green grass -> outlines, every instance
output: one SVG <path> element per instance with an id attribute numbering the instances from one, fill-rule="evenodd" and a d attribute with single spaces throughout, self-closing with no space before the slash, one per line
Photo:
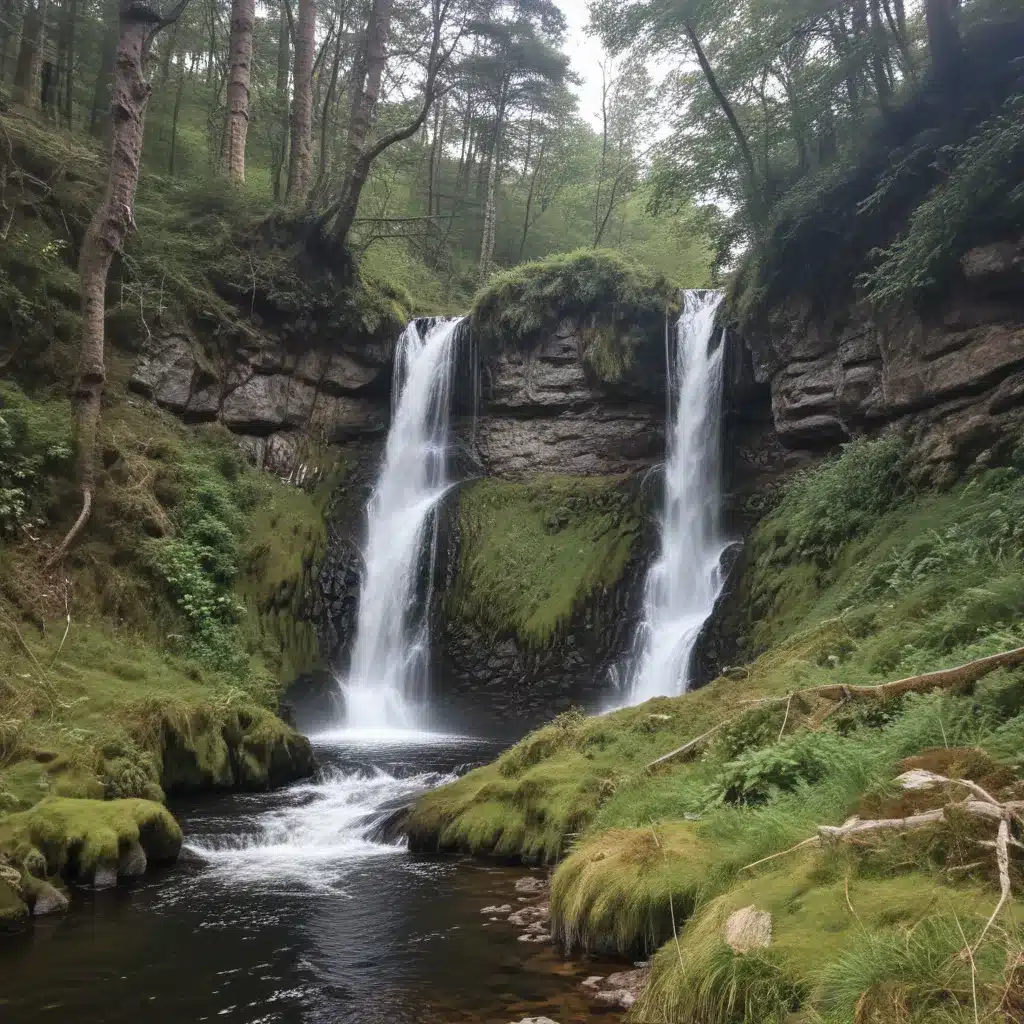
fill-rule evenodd
<path id="1" fill-rule="evenodd" d="M 666 317 L 676 301 L 676 287 L 664 277 L 616 251 L 584 249 L 521 265 L 493 276 L 473 299 L 472 325 L 485 351 L 529 349 L 556 330 L 564 319 L 588 331 L 590 355 L 595 369 L 614 380 L 631 365 L 633 348 L 643 337 L 662 337 Z"/>
<path id="2" fill-rule="evenodd" d="M 798 693 L 820 684 L 875 684 L 1024 645 L 1024 483 L 1015 469 L 987 471 L 946 492 L 922 491 L 905 468 L 900 445 L 886 440 L 851 446 L 835 461 L 796 481 L 751 537 L 737 599 L 749 662 L 745 679 L 718 679 L 697 691 L 592 719 L 569 713 L 523 740 L 492 763 L 420 799 L 409 820 L 412 846 L 557 863 L 552 892 L 553 928 L 568 945 L 635 955 L 658 948 L 652 985 L 631 1020 L 735 1024 L 745 1020 L 858 1024 L 974 1020 L 971 976 L 950 929 L 957 923 L 974 939 L 999 896 L 994 857 L 976 842 L 992 840 L 992 827 L 956 820 L 906 836 L 888 837 L 836 855 L 795 852 L 752 871 L 747 867 L 813 836 L 818 824 L 840 824 L 849 816 L 898 816 L 945 802 L 945 794 L 909 797 L 891 783 L 909 765 L 970 777 L 1007 799 L 1020 794 L 1024 727 L 1024 670 L 994 672 L 968 693 L 935 692 L 876 705 L 842 707 Z M 1021 951 L 1016 903 L 978 949 L 975 979 L 980 1019 L 1000 1021 L 999 1002 L 1021 998 L 1013 966 Z M 776 935 L 769 949 L 738 957 L 720 938 L 724 915 L 751 902 L 772 912 Z M 727 721 L 693 759 L 648 772 L 648 762 Z M 1010 870 L 1018 886 L 1022 859 L 1014 851 Z"/>
<path id="3" fill-rule="evenodd" d="M 544 477 L 520 483 L 492 480 L 477 481 L 464 487 L 459 493 L 460 562 L 455 586 L 445 601 L 450 617 L 471 621 L 493 634 L 513 634 L 527 646 L 542 646 L 568 624 L 590 595 L 617 583 L 642 539 L 642 509 L 638 494 L 625 478 L 582 478 Z"/>

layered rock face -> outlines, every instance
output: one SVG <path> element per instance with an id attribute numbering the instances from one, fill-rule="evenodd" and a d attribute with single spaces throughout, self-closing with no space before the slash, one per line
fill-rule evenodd
<path id="1" fill-rule="evenodd" d="M 301 481 L 312 444 L 347 444 L 385 435 L 392 354 L 388 347 L 368 345 L 352 348 L 342 344 L 334 351 L 289 352 L 273 338 L 260 337 L 216 363 L 188 333 L 179 331 L 151 338 L 145 345 L 129 387 L 191 422 L 218 421 L 236 435 L 239 444 L 258 468 Z"/>
<path id="2" fill-rule="evenodd" d="M 941 481 L 976 461 L 984 463 L 998 459 L 1015 440 L 1024 421 L 1024 240 L 996 243 L 969 251 L 962 260 L 961 282 L 937 308 L 924 315 L 916 313 L 878 317 L 863 309 L 845 309 L 829 320 L 795 316 L 793 329 L 780 335 L 747 337 L 757 380 L 770 384 L 773 416 L 779 442 L 790 448 L 823 449 L 856 435 L 896 422 L 912 437 L 920 471 Z"/>
<path id="3" fill-rule="evenodd" d="M 648 339 L 635 351 L 635 363 L 612 380 L 586 365 L 587 340 L 583 332 L 567 323 L 530 353 L 501 353 L 483 369 L 481 415 L 476 434 L 476 455 L 487 474 L 513 479 L 542 474 L 611 475 L 637 471 L 661 460 L 664 443 L 664 360 L 659 339 Z"/>

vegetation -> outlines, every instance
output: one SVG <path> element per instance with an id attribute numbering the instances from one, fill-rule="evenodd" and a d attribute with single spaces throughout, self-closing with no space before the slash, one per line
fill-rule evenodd
<path id="1" fill-rule="evenodd" d="M 751 538 L 749 564 L 735 600 L 743 610 L 749 663 L 743 679 L 724 678 L 681 698 L 663 698 L 594 719 L 568 712 L 507 751 L 497 761 L 421 798 L 410 816 L 410 836 L 416 849 L 454 849 L 556 864 L 551 904 L 554 928 L 568 945 L 635 954 L 657 950 L 651 984 L 632 1014 L 636 1020 L 711 1021 L 818 1019 L 830 1021 L 965 1019 L 1003 1019 L 1019 997 L 1019 907 L 1014 903 L 978 941 L 998 898 L 998 872 L 988 826 L 955 815 L 908 833 L 863 834 L 856 843 L 806 845 L 821 824 L 905 816 L 948 804 L 957 787 L 907 793 L 893 780 L 911 768 L 971 780 L 1000 799 L 1018 799 L 1024 785 L 1019 741 L 1024 732 L 1024 670 L 1001 668 L 971 688 L 844 703 L 821 698 L 814 687 L 881 683 L 1023 645 L 1024 568 L 1018 531 L 1024 488 L 1015 469 L 986 471 L 942 494 L 917 489 L 905 476 L 901 446 L 885 438 L 849 446 L 834 460 L 794 481 Z M 724 941 L 724 922 L 735 911 L 752 905 L 772 915 L 771 944 L 739 954 Z M 691 753 L 653 768 L 652 761 L 692 740 Z M 1008 868 L 1016 891 L 1023 863 L 1015 849 Z M 958 953 L 972 945 L 974 962 Z"/>
<path id="2" fill-rule="evenodd" d="M 530 350 L 545 337 L 552 335 L 565 320 L 584 330 L 596 328 L 624 353 L 620 358 L 628 361 L 630 343 L 659 333 L 676 305 L 676 288 L 662 276 L 612 251 L 600 250 L 581 250 L 522 265 L 494 276 L 473 300 L 472 324 L 485 351 L 508 349 Z"/>
<path id="3" fill-rule="evenodd" d="M 618 582 L 642 539 L 642 510 L 636 488 L 622 478 L 543 477 L 520 483 L 492 480 L 476 481 L 460 489 L 458 509 L 460 564 L 454 587 L 446 596 L 446 613 L 454 619 L 471 621 L 488 633 L 499 635 L 513 634 L 527 646 L 542 646 L 567 625 L 589 597 Z"/>

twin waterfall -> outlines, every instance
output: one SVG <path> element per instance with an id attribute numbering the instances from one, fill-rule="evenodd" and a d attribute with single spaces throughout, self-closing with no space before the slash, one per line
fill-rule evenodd
<path id="1" fill-rule="evenodd" d="M 437 530 L 435 510 L 452 482 L 447 478 L 450 400 L 461 318 L 411 322 L 398 340 L 392 394 L 392 416 L 383 466 L 368 508 L 368 525 L 355 640 L 348 677 L 342 681 L 346 727 L 362 730 L 417 729 L 424 725 L 428 697 L 430 593 L 423 594 L 422 579 L 432 579 Z M 667 336 L 669 431 L 660 555 L 647 576 L 643 619 L 629 673 L 629 704 L 634 704 L 658 695 L 675 695 L 687 689 L 694 646 L 722 588 L 720 562 L 725 545 L 720 528 L 720 439 L 723 345 L 716 335 L 716 315 L 722 296 L 710 291 L 687 291 L 673 346 Z"/>
<path id="2" fill-rule="evenodd" d="M 355 640 L 348 678 L 342 683 L 347 727 L 355 729 L 413 729 L 421 727 L 426 707 L 429 664 L 429 595 L 423 601 L 417 589 L 428 530 L 431 579 L 436 542 L 436 507 L 450 485 L 446 467 L 451 393 L 457 337 L 462 318 L 440 318 L 410 323 L 397 342 L 392 389 L 392 416 L 382 469 L 368 508 L 368 525 Z"/>

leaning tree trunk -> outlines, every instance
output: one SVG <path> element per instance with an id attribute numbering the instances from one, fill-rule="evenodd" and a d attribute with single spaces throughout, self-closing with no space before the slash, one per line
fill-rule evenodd
<path id="1" fill-rule="evenodd" d="M 61 559 L 89 518 L 95 490 L 95 453 L 100 423 L 102 394 L 105 382 L 104 337 L 105 292 L 110 265 L 135 227 L 134 204 L 143 142 L 145 113 L 152 89 L 143 72 L 146 58 L 157 32 L 180 14 L 188 0 L 182 0 L 174 16 L 166 19 L 138 0 L 121 0 L 118 41 L 112 84 L 109 170 L 105 190 L 84 237 L 79 260 L 82 301 L 82 329 L 77 380 L 72 395 L 76 432 L 76 466 L 84 504 L 78 519 L 47 563 L 50 567 Z"/>
<path id="2" fill-rule="evenodd" d="M 15 102 L 35 110 L 41 109 L 41 76 L 43 49 L 45 37 L 45 23 L 48 4 L 48 0 L 38 0 L 33 6 L 27 8 L 24 17 L 20 47 L 15 71 L 13 95 Z"/>
<path id="3" fill-rule="evenodd" d="M 301 203 L 308 193 L 311 183 L 312 157 L 312 79 L 315 48 L 316 9 L 314 0 L 299 0 L 293 71 L 293 90 L 291 120 L 291 143 L 287 189 L 287 199 Z"/>
<path id="4" fill-rule="evenodd" d="M 232 0 L 229 46 L 229 66 L 226 96 L 227 100 L 220 158 L 220 172 L 231 181 L 244 182 L 246 142 L 249 120 L 249 98 L 250 71 L 253 54 L 253 35 L 255 15 L 255 0 Z"/>

